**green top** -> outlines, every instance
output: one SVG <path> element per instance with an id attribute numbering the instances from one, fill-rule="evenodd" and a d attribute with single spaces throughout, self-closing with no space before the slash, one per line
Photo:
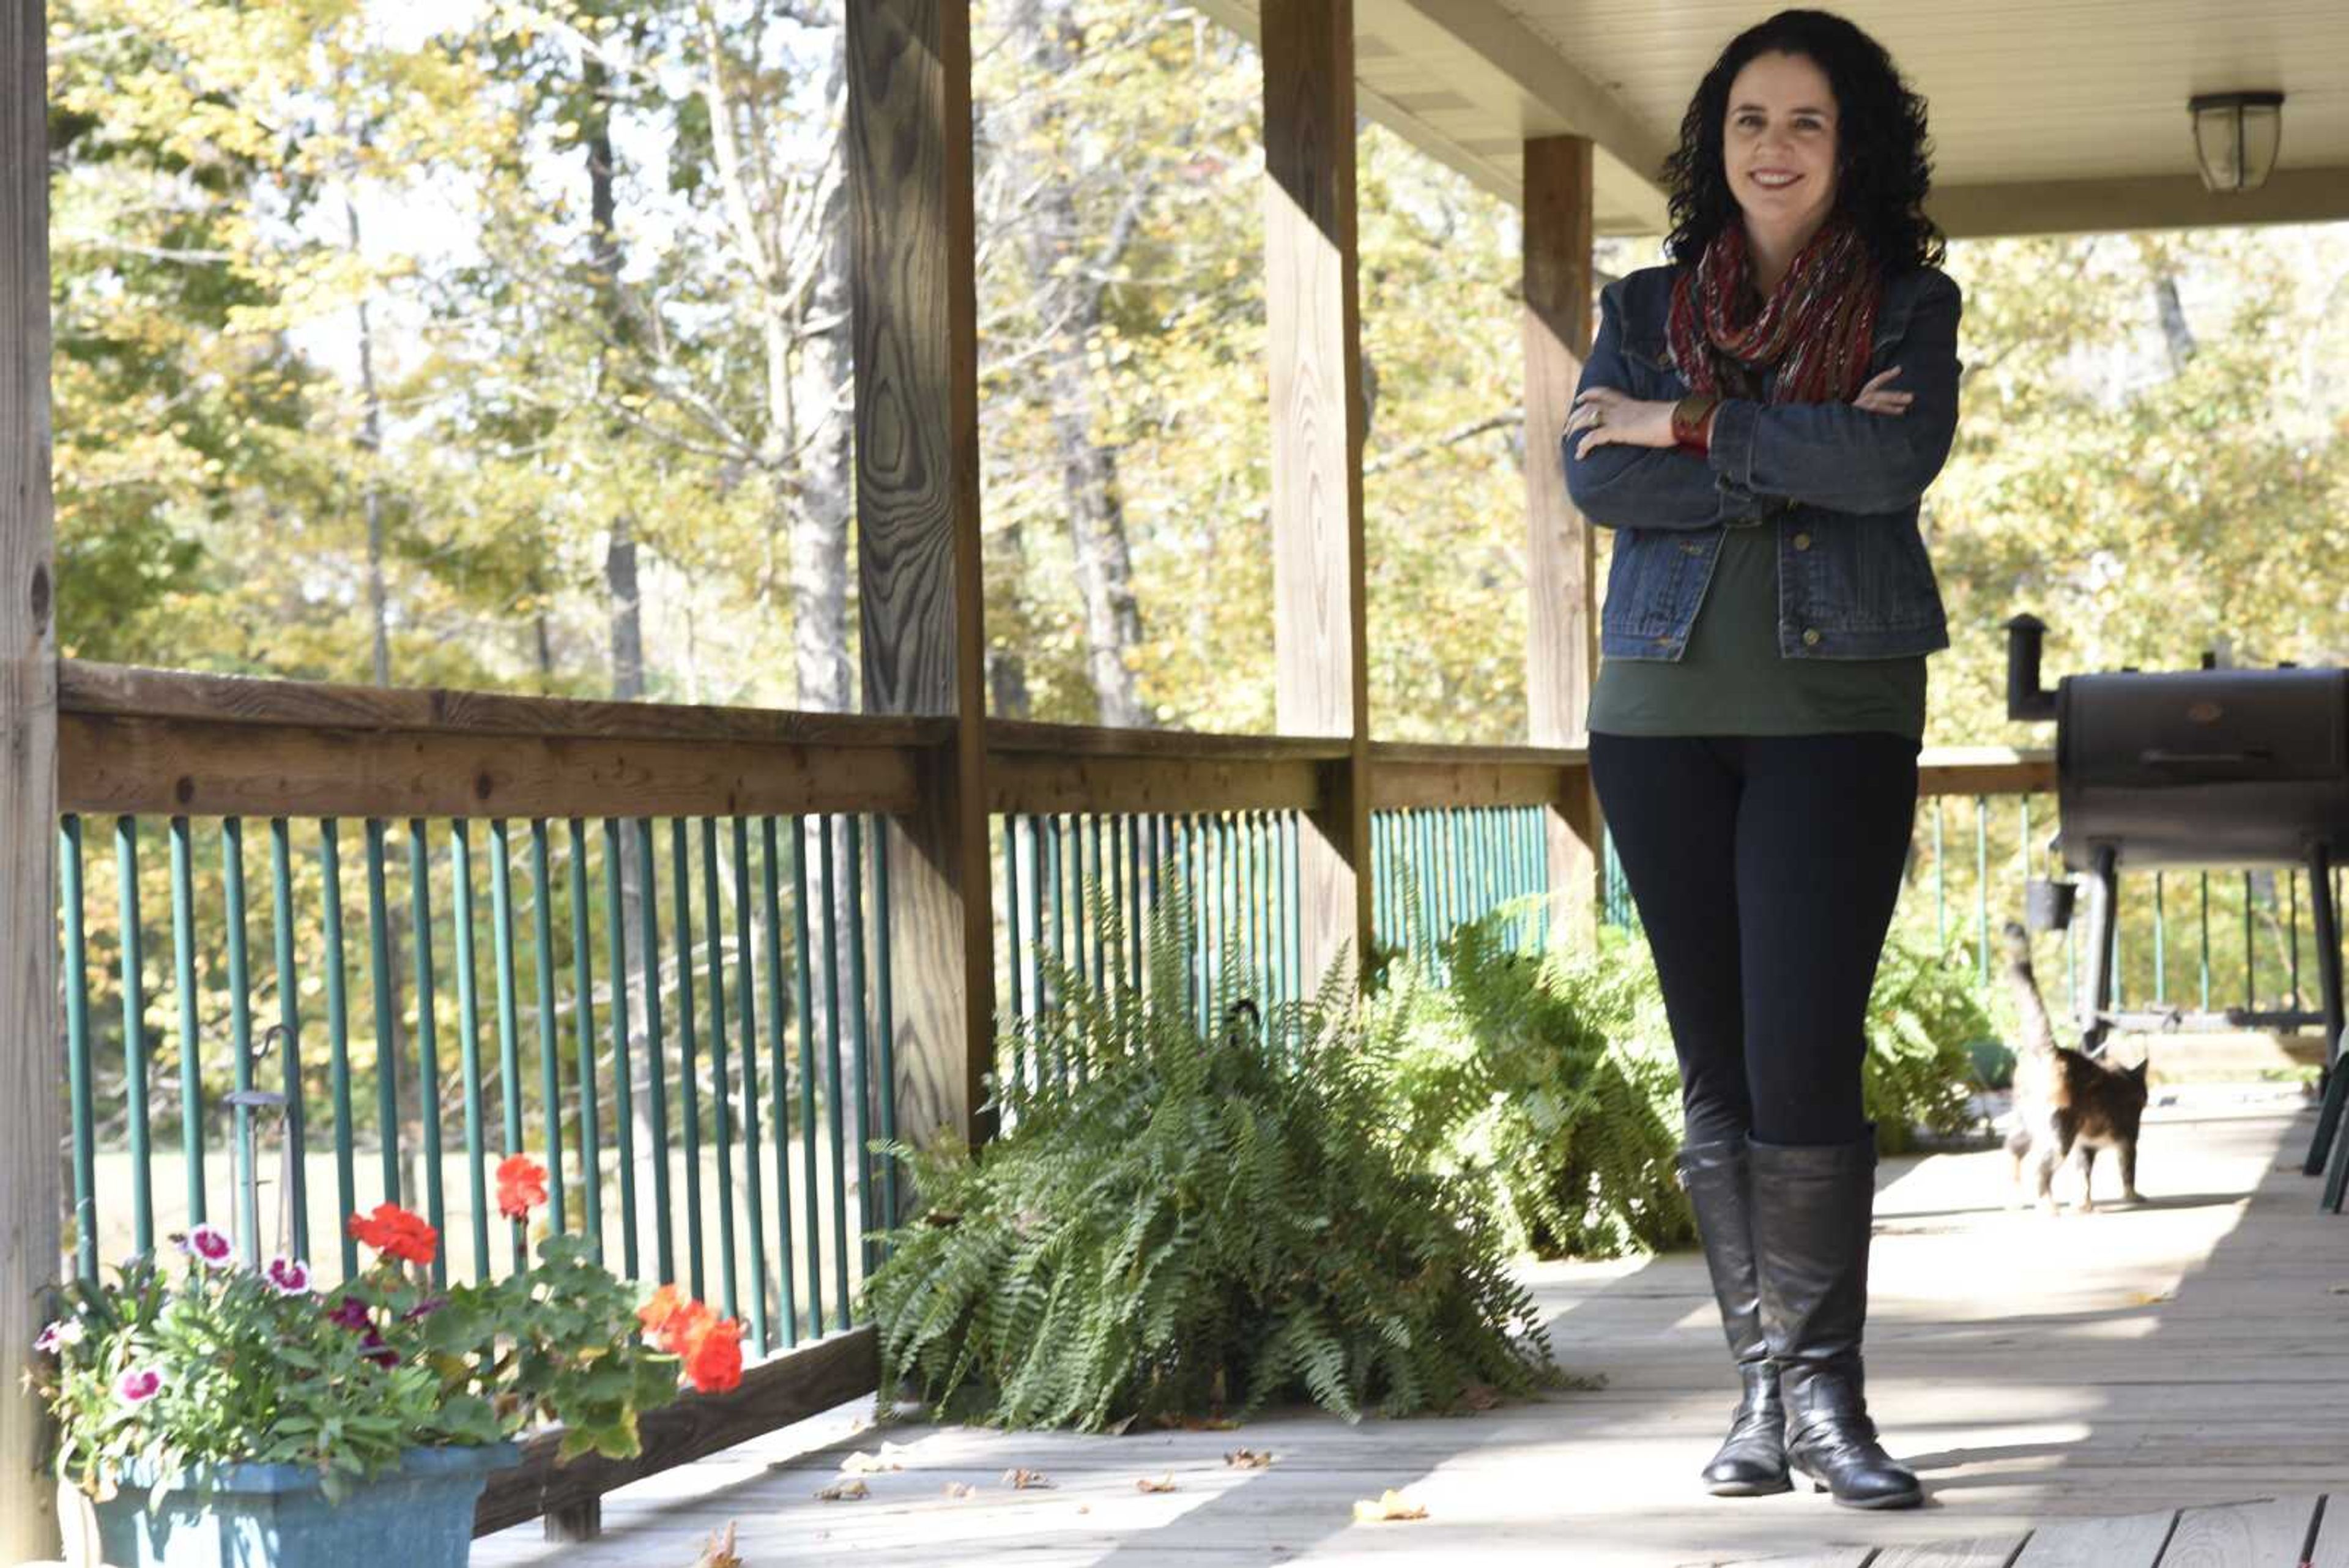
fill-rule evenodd
<path id="1" fill-rule="evenodd" d="M 1861 659 L 1783 657 L 1778 648 L 1777 524 L 1727 527 L 1682 658 L 1678 661 L 1603 659 L 1585 725 L 1590 732 L 1626 735 L 1780 735 L 1878 731 L 1895 732 L 1921 742 L 1925 722 L 1927 674 L 1925 655 Z"/>

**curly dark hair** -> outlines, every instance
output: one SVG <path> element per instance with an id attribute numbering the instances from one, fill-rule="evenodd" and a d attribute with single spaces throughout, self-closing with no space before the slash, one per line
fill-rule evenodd
<path id="1" fill-rule="evenodd" d="M 1731 41 L 1699 85 L 1683 118 L 1678 147 L 1665 163 L 1671 229 L 1665 249 L 1675 263 L 1692 264 L 1721 228 L 1740 215 L 1722 159 L 1727 101 L 1735 77 L 1755 56 L 1782 52 L 1810 58 L 1828 78 L 1837 107 L 1837 210 L 1855 223 L 1877 264 L 1889 274 L 1941 262 L 1946 252 L 1941 234 L 1923 211 L 1931 169 L 1926 100 L 1910 89 L 1881 44 L 1839 15 L 1789 8 L 1749 28 Z"/>

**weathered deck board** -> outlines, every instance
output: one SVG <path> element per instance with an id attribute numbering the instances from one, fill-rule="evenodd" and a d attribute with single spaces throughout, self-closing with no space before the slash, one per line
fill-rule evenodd
<path id="1" fill-rule="evenodd" d="M 1528 1267 L 1562 1364 L 1609 1384 L 1467 1417 L 1346 1425 L 1313 1411 L 1285 1411 L 1237 1431 L 1156 1432 L 1112 1438 L 903 1425 L 864 1428 L 850 1407 L 612 1495 L 604 1542 L 551 1549 L 523 1530 L 478 1542 L 481 1568 L 690 1563 L 699 1541 L 732 1519 L 748 1564 L 1133 1564 L 1496 1561 L 1594 1568 L 1692 1568 L 1767 1562 L 1778 1568 L 1884 1568 L 1976 1561 L 2008 1568 L 2294 1568 L 2322 1493 L 2340 1502 L 2314 1562 L 2349 1568 L 2349 1459 L 2338 1438 L 2349 1386 L 2348 1220 L 2317 1214 L 2315 1185 L 2296 1172 L 2313 1116 L 2299 1107 L 2201 1101 L 2149 1116 L 2141 1165 L 2147 1206 L 2050 1219 L 2005 1207 L 2005 1158 L 1997 1151 L 1886 1161 L 1871 1272 L 1870 1401 L 1889 1448 L 1926 1480 L 1928 1506 L 1889 1515 L 1839 1509 L 1807 1489 L 1766 1499 L 1711 1499 L 1695 1480 L 1736 1394 L 1698 1256 Z M 846 1453 L 901 1443 L 907 1469 L 869 1476 L 865 1501 L 816 1501 Z M 1350 1505 L 1392 1487 L 1430 1510 L 1423 1522 L 1354 1524 Z M 1221 1455 L 1242 1445 L 1278 1456 L 1269 1470 L 1229 1469 Z M 1054 1489 L 1014 1491 L 1001 1479 L 1012 1465 L 1045 1471 Z M 1134 1482 L 1164 1475 L 1177 1490 L 1144 1495 Z M 977 1488 L 968 1499 L 943 1495 L 949 1480 Z"/>

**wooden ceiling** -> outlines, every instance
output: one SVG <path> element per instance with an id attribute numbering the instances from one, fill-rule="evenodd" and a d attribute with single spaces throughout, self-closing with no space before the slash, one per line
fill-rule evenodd
<path id="1" fill-rule="evenodd" d="M 1935 151 L 1934 216 L 1954 236 L 2349 219 L 2349 0 L 1844 0 L 1836 7 L 1882 40 L 1929 105 Z M 1698 78 L 1728 39 L 1776 6 L 1708 0 L 1355 0 L 1358 89 L 1362 111 L 1507 201 L 1519 199 L 1521 142 L 1545 134 L 1587 134 L 1599 145 L 1595 217 L 1599 234 L 1651 234 L 1663 228 L 1664 200 L 1653 179 Z M 2186 103 L 2193 93 L 2271 88 L 2286 93 L 2278 171 L 2260 192 L 2221 198 L 2201 189 Z M 1202 11 L 1253 37 L 1258 0 L 1193 0 Z"/>

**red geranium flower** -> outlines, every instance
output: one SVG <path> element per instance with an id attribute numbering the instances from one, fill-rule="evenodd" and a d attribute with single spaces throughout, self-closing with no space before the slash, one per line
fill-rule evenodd
<path id="1" fill-rule="evenodd" d="M 384 1255 L 420 1264 L 429 1264 L 437 1255 L 438 1231 L 422 1218 L 392 1203 L 379 1204 L 369 1216 L 351 1216 L 347 1224 L 349 1235 Z"/>
<path id="2" fill-rule="evenodd" d="M 697 1324 L 692 1337 L 682 1351 L 683 1369 L 688 1379 L 697 1390 L 707 1393 L 730 1391 L 740 1385 L 742 1371 L 741 1339 L 744 1328 L 738 1320 L 710 1316 Z"/>
<path id="3" fill-rule="evenodd" d="M 500 1212 L 510 1220 L 525 1220 L 533 1208 L 548 1201 L 546 1168 L 518 1152 L 504 1158 L 497 1168 L 497 1199 Z"/>
<path id="4" fill-rule="evenodd" d="M 647 1334 L 662 1351 L 680 1356 L 687 1379 L 700 1392 L 723 1392 L 740 1384 L 742 1363 L 740 1343 L 744 1331 L 738 1320 L 721 1317 L 709 1305 L 687 1295 L 674 1283 L 663 1284 L 637 1314 Z"/>

